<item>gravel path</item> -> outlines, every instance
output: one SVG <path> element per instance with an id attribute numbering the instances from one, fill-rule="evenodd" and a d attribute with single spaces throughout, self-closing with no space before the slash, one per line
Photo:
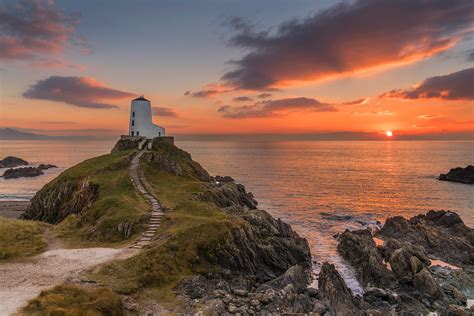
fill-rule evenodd
<path id="1" fill-rule="evenodd" d="M 51 250 L 29 259 L 20 262 L 16 262 L 0 264 L 0 315 L 10 315 L 18 311 L 18 309 L 26 305 L 27 302 L 35 297 L 43 290 L 76 278 L 81 272 L 94 266 L 108 261 L 114 259 L 119 259 L 129 257 L 137 253 L 130 249 L 96 248 L 86 248 L 84 249 L 61 249 Z"/>

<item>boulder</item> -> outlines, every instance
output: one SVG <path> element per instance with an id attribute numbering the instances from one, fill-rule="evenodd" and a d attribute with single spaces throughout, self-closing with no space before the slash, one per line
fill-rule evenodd
<path id="1" fill-rule="evenodd" d="M 11 156 L 8 156 L 0 160 L 0 168 L 10 168 L 19 166 L 28 165 L 28 162 L 20 158 Z"/>
<path id="2" fill-rule="evenodd" d="M 386 259 L 390 264 L 392 270 L 395 276 L 399 280 L 406 280 L 411 281 L 416 273 L 420 272 L 424 267 L 428 267 L 431 263 L 426 254 L 426 251 L 421 246 L 415 246 L 408 242 L 402 243 L 398 243 L 399 247 L 398 249 L 388 248 L 393 246 L 394 243 L 391 238 L 387 243 L 387 250 L 385 251 Z"/>
<path id="3" fill-rule="evenodd" d="M 327 300 L 330 306 L 330 310 L 333 315 L 361 315 L 362 313 L 358 307 L 351 291 L 333 265 L 326 262 L 324 262 L 319 273 L 318 286 L 319 295 L 322 300 Z"/>
<path id="4" fill-rule="evenodd" d="M 234 182 L 234 179 L 232 177 L 228 176 L 222 176 L 216 175 L 214 178 L 215 181 L 217 182 L 226 183 L 230 182 Z"/>
<path id="5" fill-rule="evenodd" d="M 34 167 L 22 167 L 18 168 L 14 168 L 16 169 L 11 168 L 6 170 L 3 175 L 2 177 L 5 179 L 15 179 L 23 177 L 36 177 L 44 174 L 41 169 Z"/>
<path id="6" fill-rule="evenodd" d="M 369 230 L 363 230 L 351 231 L 347 230 L 339 237 L 338 251 L 344 259 L 345 259 L 355 268 L 358 280 L 365 286 L 389 286 L 394 280 L 391 271 L 387 269 L 382 256 L 378 250 Z"/>
<path id="7" fill-rule="evenodd" d="M 474 167 L 473 165 L 469 165 L 465 168 L 459 167 L 451 169 L 450 170 L 447 174 L 440 174 L 439 178 L 438 179 L 443 181 L 447 181 L 456 182 L 467 184 L 474 184 Z"/>
<path id="8" fill-rule="evenodd" d="M 278 277 L 272 280 L 261 285 L 257 290 L 261 292 L 266 288 L 283 289 L 288 285 L 291 284 L 297 292 L 304 292 L 310 282 L 310 276 L 308 273 L 307 269 L 300 265 L 295 265 L 290 267 L 287 271 Z"/>
<path id="9" fill-rule="evenodd" d="M 414 275 L 413 280 L 413 286 L 415 290 L 433 300 L 442 298 L 444 295 L 442 290 L 438 283 L 435 280 L 431 274 L 427 269 L 422 269 L 421 271 Z"/>
<path id="10" fill-rule="evenodd" d="M 52 164 L 40 164 L 37 168 L 40 170 L 45 170 L 53 168 L 57 168 L 57 166 Z"/>
<path id="11" fill-rule="evenodd" d="M 247 193 L 245 187 L 241 184 L 237 184 L 233 182 L 226 182 L 220 185 L 216 185 L 211 183 L 208 185 L 208 189 L 198 195 L 198 199 L 204 201 L 211 202 L 215 203 L 218 207 L 225 208 L 236 206 L 246 207 L 250 209 L 256 209 L 258 202 L 256 201 L 251 193 Z"/>
<path id="12" fill-rule="evenodd" d="M 419 215 L 414 217 L 409 220 L 398 216 L 387 219 L 385 224 L 380 231 L 376 232 L 376 236 L 386 239 L 393 238 L 401 242 L 409 242 L 413 245 L 421 246 L 425 249 L 428 255 L 437 258 L 454 265 L 474 268 L 474 230 L 466 226 L 457 214 L 449 211 L 430 211 L 425 215 Z"/>

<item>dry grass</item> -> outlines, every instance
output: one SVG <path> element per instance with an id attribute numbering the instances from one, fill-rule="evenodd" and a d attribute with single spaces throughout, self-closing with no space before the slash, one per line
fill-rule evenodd
<path id="1" fill-rule="evenodd" d="M 44 251 L 47 247 L 47 243 L 43 235 L 45 230 L 48 225 L 44 223 L 35 221 L 27 221 L 14 219 L 0 218 L 0 262 L 8 260 L 16 259 L 35 255 Z"/>

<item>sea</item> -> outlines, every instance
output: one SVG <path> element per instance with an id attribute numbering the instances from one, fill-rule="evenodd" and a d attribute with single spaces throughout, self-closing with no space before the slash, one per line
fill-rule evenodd
<path id="1" fill-rule="evenodd" d="M 230 175 L 254 194 L 259 203 L 259 207 L 290 224 L 302 236 L 308 239 L 313 257 L 315 275 L 323 261 L 328 261 L 336 265 L 350 287 L 357 293 L 361 291 L 352 270 L 337 253 L 337 241 L 335 237 L 346 229 L 373 228 L 380 227 L 388 217 L 395 216 L 409 217 L 432 210 L 449 210 L 457 212 L 468 226 L 474 227 L 474 186 L 437 180 L 438 174 L 448 172 L 450 168 L 474 164 L 474 141 L 249 141 L 176 141 L 177 146 L 191 153 L 192 157 L 213 175 Z M 7 180 L 0 178 L 0 201 L 15 200 L 28 200 L 45 184 L 67 168 L 85 159 L 108 153 L 116 141 L 0 141 L 1 156 L 11 155 L 20 157 L 35 165 L 42 163 L 51 163 L 57 165 L 58 169 L 48 169 L 42 177 Z"/>

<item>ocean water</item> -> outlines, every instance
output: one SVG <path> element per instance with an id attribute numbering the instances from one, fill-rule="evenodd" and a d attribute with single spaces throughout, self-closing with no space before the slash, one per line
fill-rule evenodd
<path id="1" fill-rule="evenodd" d="M 334 235 L 348 229 L 379 226 L 387 217 L 399 215 L 408 217 L 431 210 L 451 210 L 458 213 L 468 226 L 474 226 L 474 186 L 440 181 L 436 179 L 439 173 L 446 173 L 450 168 L 474 164 L 474 141 L 373 141 L 369 142 L 321 141 L 249 142 L 221 141 L 178 141 L 177 145 L 187 151 L 213 175 L 230 175 L 253 192 L 261 208 L 291 224 L 298 233 L 308 239 L 315 263 L 315 273 L 323 261 L 334 263 L 354 290 L 358 292 L 360 288 L 351 270 L 337 254 Z M 15 155 L 37 164 L 42 163 L 54 163 L 60 168 L 48 170 L 46 175 L 31 179 L 6 180 L 0 179 L 0 199 L 28 199 L 44 184 L 66 168 L 87 158 L 109 152 L 115 141 L 84 141 L 74 142 L 52 141 L 47 142 L 39 141 L 28 142 L 2 141 L 0 147 L 2 156 Z"/>

